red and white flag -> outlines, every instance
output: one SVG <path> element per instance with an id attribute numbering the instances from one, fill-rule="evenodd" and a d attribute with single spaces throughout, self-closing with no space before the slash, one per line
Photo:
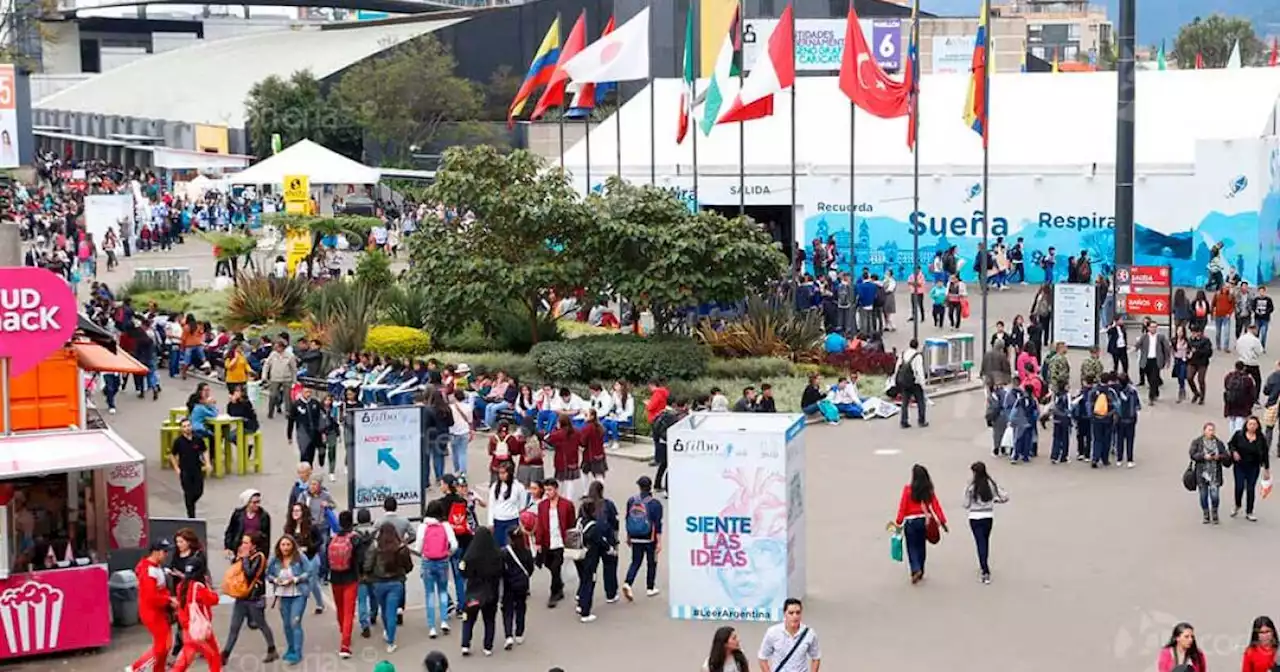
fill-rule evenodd
<path id="1" fill-rule="evenodd" d="M 794 15 L 792 4 L 788 4 L 767 41 L 767 47 L 757 58 L 737 95 L 717 120 L 717 124 L 739 122 L 767 117 L 773 114 L 774 96 L 793 86 L 795 82 Z"/>

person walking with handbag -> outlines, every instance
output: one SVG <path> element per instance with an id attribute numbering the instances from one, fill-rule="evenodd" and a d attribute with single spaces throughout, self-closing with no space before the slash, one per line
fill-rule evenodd
<path id="1" fill-rule="evenodd" d="M 994 506 L 998 503 L 1007 503 L 1008 496 L 989 475 L 985 463 L 978 461 L 971 465 L 972 478 L 966 488 L 964 496 L 964 507 L 968 512 L 968 521 L 975 540 L 982 582 L 989 585 L 991 581 L 991 574 L 988 562 L 989 556 L 990 540 L 994 519 Z"/>
<path id="2" fill-rule="evenodd" d="M 939 530 L 948 531 L 945 514 L 938 501 L 929 473 L 924 466 L 917 464 L 912 467 L 911 481 L 903 487 L 895 523 L 903 531 L 907 549 L 912 585 L 918 583 L 924 578 L 927 549 L 927 543 L 938 543 L 940 536 Z"/>
<path id="3" fill-rule="evenodd" d="M 1215 425 L 1210 421 L 1203 426 L 1202 434 L 1191 442 L 1189 453 L 1191 464 L 1188 469 L 1189 474 L 1198 494 L 1204 524 L 1219 524 L 1220 489 L 1223 484 L 1223 467 L 1231 465 L 1231 455 L 1216 435 Z"/>
<path id="4" fill-rule="evenodd" d="M 224 577 L 222 592 L 235 600 L 233 607 L 229 630 L 220 656 L 225 667 L 233 652 L 242 627 L 246 620 L 262 634 L 268 648 L 263 663 L 268 664 L 279 659 L 273 633 L 265 617 L 265 579 L 268 565 L 267 554 L 267 539 L 262 532 L 247 532 L 241 536 L 232 564 Z"/>
<path id="5" fill-rule="evenodd" d="M 522 520 L 521 524 L 509 534 L 507 546 L 504 550 L 501 606 L 503 623 L 504 649 L 509 650 L 518 644 L 523 644 L 524 638 L 528 598 L 531 593 L 531 575 L 535 568 L 534 558 L 529 549 L 529 536 L 534 525 L 533 514 L 527 512 L 521 516 Z"/>
<path id="6" fill-rule="evenodd" d="M 1234 498 L 1234 508 L 1230 516 L 1236 518 L 1241 513 L 1242 499 L 1245 506 L 1245 518 L 1252 523 L 1258 519 L 1253 515 L 1258 478 L 1261 474 L 1263 480 L 1270 481 L 1268 448 L 1259 418 L 1251 415 L 1246 420 L 1243 428 L 1237 431 L 1228 442 L 1233 464 Z"/>
<path id="7" fill-rule="evenodd" d="M 813 629 L 802 623 L 803 605 L 798 598 L 787 598 L 783 604 L 783 622 L 771 625 L 764 635 L 758 655 L 761 672 L 817 672 L 822 658 L 817 636 Z"/>

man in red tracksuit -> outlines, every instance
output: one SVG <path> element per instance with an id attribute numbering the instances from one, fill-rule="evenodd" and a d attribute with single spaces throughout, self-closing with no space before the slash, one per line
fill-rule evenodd
<path id="1" fill-rule="evenodd" d="M 200 581 L 193 580 L 185 582 L 187 608 L 178 609 L 177 615 L 183 634 L 183 644 L 182 651 L 170 672 L 185 672 L 194 661 L 197 654 L 204 658 L 211 672 L 220 672 L 222 668 L 220 650 L 212 626 L 212 607 L 218 603 L 219 599 L 217 594 Z"/>
<path id="2" fill-rule="evenodd" d="M 152 637 L 152 646 L 127 668 L 127 672 L 137 672 L 148 669 L 160 672 L 165 668 L 172 639 L 170 627 L 170 612 L 178 604 L 168 590 L 164 564 L 171 545 L 169 539 L 160 539 L 152 542 L 148 554 L 141 559 L 134 570 L 139 583 L 139 618 Z"/>

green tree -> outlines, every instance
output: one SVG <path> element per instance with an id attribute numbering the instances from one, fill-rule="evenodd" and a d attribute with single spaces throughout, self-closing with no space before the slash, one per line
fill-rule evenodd
<path id="1" fill-rule="evenodd" d="M 492 74 L 484 92 L 485 97 L 484 108 L 484 119 L 491 121 L 500 121 L 505 122 L 509 108 L 519 90 L 523 80 L 521 76 L 514 73 L 509 65 L 504 64 L 499 66 Z"/>
<path id="2" fill-rule="evenodd" d="M 685 204 L 668 191 L 650 186 L 634 186 L 614 177 L 607 182 L 604 195 L 592 195 L 587 202 L 595 226 L 583 230 L 581 249 L 606 284 L 604 291 L 626 297 L 642 309 L 650 310 L 655 318 L 655 326 L 661 333 L 676 328 L 685 309 L 709 302 L 733 303 L 765 288 L 784 274 L 788 259 L 767 231 L 747 217 L 728 219 L 714 212 L 691 213 Z"/>
<path id="3" fill-rule="evenodd" d="M 1190 23 L 1182 27 L 1175 42 L 1174 53 L 1181 69 L 1189 69 L 1195 66 L 1197 53 L 1201 55 L 1207 68 L 1220 68 L 1226 65 L 1236 41 L 1240 44 L 1242 64 L 1252 64 L 1258 62 L 1264 50 L 1264 44 L 1256 35 L 1253 25 L 1248 19 L 1213 14 L 1206 18 L 1197 17 Z"/>
<path id="4" fill-rule="evenodd" d="M 439 219 L 431 210 L 416 235 L 407 238 L 412 265 L 408 272 L 410 286 L 421 288 L 430 307 L 429 324 L 435 333 L 455 333 L 472 320 L 490 318 L 496 310 L 518 305 L 535 343 L 538 339 L 538 314 L 544 294 L 551 289 L 561 295 L 574 288 L 593 287 L 593 264 L 575 249 L 581 232 L 594 225 L 591 216 L 562 171 L 549 168 L 541 158 L 523 150 L 504 155 L 491 145 L 446 150 L 428 199 L 467 216 Z"/>
<path id="5" fill-rule="evenodd" d="M 412 152 L 429 150 L 442 139 L 471 129 L 467 124 L 479 116 L 483 108 L 483 94 L 472 82 L 455 74 L 456 61 L 446 47 L 435 36 L 427 35 L 392 49 L 382 57 L 364 60 L 352 67 L 342 78 L 335 90 L 335 95 L 345 109 L 351 110 L 372 141 L 379 143 L 383 156 L 406 157 Z"/>
<path id="6" fill-rule="evenodd" d="M 7 36 L 0 45 L 0 63 L 11 63 L 21 70 L 32 72 L 40 70 L 39 56 L 43 44 L 58 44 L 64 33 L 58 29 L 65 24 L 58 20 L 60 12 L 58 0 L 25 0 L 8 5 L 6 11 L 0 14 L 0 35 Z"/>
<path id="7" fill-rule="evenodd" d="M 320 82 L 308 71 L 298 71 L 287 80 L 273 75 L 258 82 L 251 88 L 246 101 L 246 126 L 251 146 L 258 156 L 264 158 L 270 154 L 272 134 L 280 134 L 284 147 L 304 139 L 308 139 L 356 160 L 360 160 L 363 153 L 361 129 L 349 113 L 330 96 L 326 96 Z"/>

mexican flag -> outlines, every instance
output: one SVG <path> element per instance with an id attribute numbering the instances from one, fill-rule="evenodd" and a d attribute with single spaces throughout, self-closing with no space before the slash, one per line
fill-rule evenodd
<path id="1" fill-rule="evenodd" d="M 694 8 L 691 6 L 687 13 L 683 62 L 683 89 L 680 104 L 680 112 L 677 135 L 677 143 L 681 144 L 688 133 L 692 111 L 694 104 L 695 76 L 694 31 Z"/>
<path id="2" fill-rule="evenodd" d="M 731 17 L 728 30 L 723 38 L 715 63 L 712 80 L 704 96 L 700 125 L 704 134 L 709 134 L 716 124 L 722 110 L 730 100 L 725 93 L 730 87 L 730 80 L 739 77 L 741 72 L 741 46 L 738 14 L 736 8 Z"/>

